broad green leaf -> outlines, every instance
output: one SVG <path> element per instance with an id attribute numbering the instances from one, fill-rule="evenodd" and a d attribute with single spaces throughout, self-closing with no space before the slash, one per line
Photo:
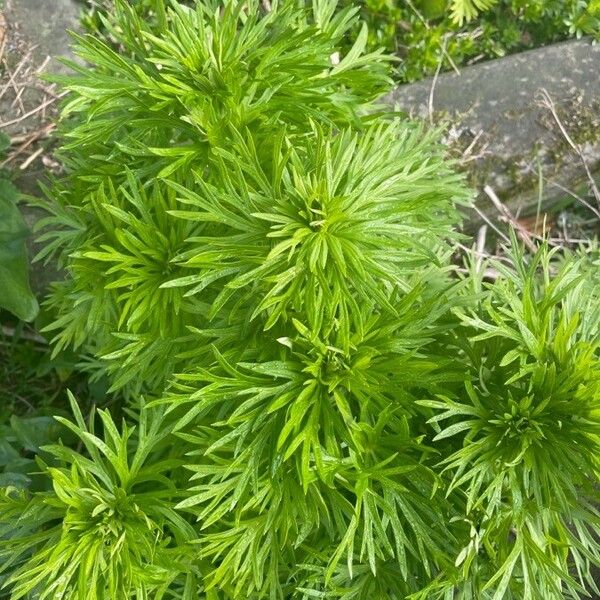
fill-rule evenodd
<path id="1" fill-rule="evenodd" d="M 39 306 L 29 284 L 28 261 L 26 242 L 29 233 L 26 225 L 16 205 L 17 192 L 13 185 L 4 179 L 0 179 L 0 307 L 9 311 L 19 318 L 25 321 L 33 321 L 39 312 Z"/>

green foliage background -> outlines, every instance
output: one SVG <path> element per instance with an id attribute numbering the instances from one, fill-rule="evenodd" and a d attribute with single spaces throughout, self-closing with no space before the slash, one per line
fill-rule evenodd
<path id="1" fill-rule="evenodd" d="M 412 82 L 434 74 L 437 69 L 450 70 L 479 60 L 497 58 L 512 53 L 584 35 L 598 36 L 600 32 L 600 4 L 594 0 L 341 0 L 340 6 L 359 8 L 360 19 L 368 25 L 368 48 L 374 50 L 382 47 L 399 58 L 392 75 L 397 82 Z M 102 10 L 112 11 L 112 0 L 89 0 L 90 8 L 83 22 L 91 32 L 103 31 L 104 27 L 99 16 Z M 144 19 L 151 22 L 157 18 L 157 10 L 164 0 L 139 0 L 130 3 Z M 358 27 L 350 31 L 343 46 L 346 50 L 359 31 Z"/>
<path id="2" fill-rule="evenodd" d="M 433 74 L 440 67 L 445 71 L 484 59 L 489 59 L 571 38 L 587 35 L 598 36 L 600 29 L 600 6 L 593 1 L 581 0 L 364 0 L 359 3 L 362 17 L 369 26 L 369 43 L 373 48 L 382 46 L 400 57 L 394 76 L 399 82 L 411 82 Z M 357 5 L 349 0 L 348 5 Z"/>
<path id="3" fill-rule="evenodd" d="M 504 260 L 476 261 L 460 272 L 453 262 L 461 216 L 473 196 L 446 157 L 439 136 L 376 102 L 392 84 L 390 58 L 369 48 L 368 31 L 357 22 L 355 10 L 330 0 L 316 0 L 311 6 L 227 0 L 157 10 L 152 21 L 122 0 L 102 23 L 107 37 L 77 36 L 77 52 L 88 64 L 72 63 L 75 75 L 59 79 L 68 94 L 61 119 L 62 158 L 68 174 L 51 185 L 39 205 L 48 212 L 39 232 L 45 247 L 36 259 L 57 261 L 67 275 L 54 285 L 46 301 L 55 355 L 75 350 L 91 380 L 110 380 L 112 409 L 90 410 L 87 417 L 70 394 L 72 419 L 13 424 L 16 434 L 0 447 L 6 473 L 22 468 L 0 491 L 0 580 L 11 599 L 120 600 L 308 600 L 312 598 L 442 600 L 562 600 L 599 592 L 592 573 L 600 566 L 598 491 L 600 428 L 600 282 L 596 247 L 560 255 L 543 243 L 532 257 L 523 253 L 514 237 Z M 19 444 L 27 448 L 37 464 L 18 465 Z M 26 432 L 38 425 L 41 433 L 30 441 Z"/>

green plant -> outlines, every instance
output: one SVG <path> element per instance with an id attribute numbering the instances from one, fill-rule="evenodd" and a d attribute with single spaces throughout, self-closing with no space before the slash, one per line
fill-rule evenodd
<path id="1" fill-rule="evenodd" d="M 494 598 L 577 598 L 587 590 L 599 593 L 591 572 L 600 563 L 597 458 L 600 440 L 600 355 L 600 285 L 594 266 L 587 257 L 568 257 L 557 262 L 557 251 L 543 247 L 531 258 L 526 257 L 513 236 L 510 263 L 493 262 L 500 277 L 486 290 L 471 312 L 458 311 L 469 335 L 459 340 L 472 374 L 460 395 L 443 395 L 439 400 L 420 403 L 441 411 L 430 420 L 439 432 L 434 440 L 461 440 L 442 463 L 452 476 L 448 491 L 462 489 L 466 500 L 466 512 L 472 527 L 471 540 L 456 560 L 466 578 L 474 578 Z M 471 278 L 477 292 L 480 285 L 476 274 Z"/>
<path id="2" fill-rule="evenodd" d="M 70 90 L 62 125 L 67 176 L 47 191 L 43 259 L 58 258 L 67 275 L 50 293 L 56 353 L 72 346 L 85 352 L 90 374 L 108 377 L 126 417 L 119 429 L 107 411 L 91 412 L 89 425 L 72 398 L 75 423 L 58 419 L 78 440 L 42 448 L 57 464 L 39 463 L 52 489 L 28 492 L 7 488 L 0 501 L 0 569 L 13 599 L 308 600 L 312 598 L 441 600 L 574 599 L 596 589 L 590 571 L 599 565 L 598 536 L 599 348 L 599 281 L 594 275 L 595 250 L 560 260 L 544 246 L 531 258 L 514 243 L 510 263 L 475 264 L 461 279 L 452 261 L 461 209 L 472 197 L 445 157 L 437 135 L 376 104 L 388 84 L 386 57 L 364 53 L 367 31 L 344 53 L 344 35 L 356 25 L 352 10 L 338 10 L 334 0 L 316 0 L 311 7 L 230 0 L 187 7 L 174 4 L 160 24 L 146 23 L 122 1 L 106 26 L 116 45 L 80 37 L 79 53 L 91 66 L 62 82 Z M 498 272 L 496 283 L 483 284 L 484 272 Z M 562 456 L 549 458 L 556 444 Z"/>
<path id="3" fill-rule="evenodd" d="M 31 488 L 37 489 L 47 483 L 45 477 L 39 477 L 38 468 L 34 458 L 42 452 L 41 447 L 57 440 L 62 432 L 60 426 L 55 419 L 49 416 L 39 416 L 24 418 L 13 415 L 8 425 L 0 424 L 0 487 Z"/>
<path id="4" fill-rule="evenodd" d="M 466 21 L 470 21 L 477 17 L 479 13 L 491 9 L 496 4 L 498 0 L 452 0 L 451 5 L 451 16 L 453 21 L 461 25 Z"/>
<path id="5" fill-rule="evenodd" d="M 6 583 L 12 587 L 11 598 L 79 598 L 89 600 L 101 598 L 147 598 L 166 591 L 177 577 L 186 572 L 186 544 L 194 531 L 172 508 L 168 501 L 177 496 L 176 488 L 166 475 L 178 464 L 166 452 L 162 461 L 157 458 L 156 448 L 169 432 L 161 426 L 160 414 L 141 411 L 137 432 L 123 424 L 120 433 L 107 412 L 97 412 L 103 424 L 103 439 L 94 435 L 92 425 L 88 428 L 72 396 L 71 405 L 77 423 L 59 419 L 61 423 L 75 434 L 86 451 L 86 456 L 63 445 L 47 446 L 43 449 L 66 466 L 48 467 L 39 461 L 52 483 L 52 490 L 32 496 L 13 487 L 6 488 L 0 498 L 0 538 L 9 535 L 16 542 L 0 547 L 0 575 L 8 569 L 13 569 Z M 147 465 L 147 458 L 153 450 L 153 462 Z"/>
<path id="6" fill-rule="evenodd" d="M 229 3 L 221 16 L 216 6 L 200 5 L 196 11 L 177 5 L 171 14 L 169 29 L 160 37 L 123 3 L 118 5 L 122 55 L 92 37 L 78 40 L 81 57 L 99 66 L 93 72 L 74 64 L 82 77 L 64 83 L 78 95 L 65 107 L 65 116 L 76 124 L 69 129 L 66 150 L 76 147 L 78 152 L 65 157 L 73 173 L 66 185 L 52 195 L 51 215 L 42 225 L 60 226 L 44 235 L 49 243 L 38 259 L 57 253 L 71 276 L 56 286 L 48 304 L 59 316 L 49 330 L 57 329 L 56 350 L 87 344 L 98 360 L 90 364 L 97 374 L 116 369 L 115 388 L 160 390 L 171 374 L 183 364 L 180 356 L 193 338 L 189 327 L 204 328 L 209 321 L 210 307 L 233 301 L 234 285 L 250 282 L 274 245 L 267 216 L 276 201 L 310 165 L 311 144 L 317 143 L 328 153 L 323 135 L 334 127 L 363 127 L 364 102 L 377 98 L 387 84 L 386 63 L 379 53 L 363 56 L 364 36 L 337 66 L 329 60 L 352 21 L 352 10 L 334 14 L 333 4 L 317 3 L 312 17 L 288 4 L 260 18 L 258 6 Z M 232 234 L 249 249 L 244 264 L 236 265 L 228 254 Z M 214 210 L 204 205 L 195 190 L 217 195 Z M 214 253 L 194 251 L 194 240 L 205 245 L 211 235 Z M 236 218 L 227 193 L 247 206 Z M 311 211 L 310 198 L 303 199 L 299 189 L 298 210 Z M 378 134 L 384 143 L 391 143 L 394 125 Z M 95 112 L 95 120 L 78 120 L 78 113 Z M 389 152 L 402 152 L 403 142 L 399 139 Z M 415 134 L 405 142 L 419 148 Z M 382 161 L 380 178 L 389 167 Z M 230 280 L 218 298 L 215 292 Z"/>

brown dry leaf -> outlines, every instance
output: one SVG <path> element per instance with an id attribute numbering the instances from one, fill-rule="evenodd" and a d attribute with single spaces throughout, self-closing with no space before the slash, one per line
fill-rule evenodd
<path id="1" fill-rule="evenodd" d="M 545 213 L 538 216 L 534 215 L 534 216 L 519 218 L 516 220 L 523 229 L 536 236 L 542 236 L 550 231 L 555 227 L 556 221 L 556 215 Z"/>

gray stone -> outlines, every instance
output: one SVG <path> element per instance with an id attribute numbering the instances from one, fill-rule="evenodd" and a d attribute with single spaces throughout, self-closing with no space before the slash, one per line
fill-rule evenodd
<path id="1" fill-rule="evenodd" d="M 385 99 L 414 116 L 439 121 L 448 116 L 452 124 L 449 133 L 460 149 L 466 149 L 477 136 L 476 144 L 470 150 L 469 172 L 473 183 L 480 191 L 480 206 L 486 208 L 490 200 L 481 194 L 481 188 L 487 184 L 515 211 L 531 209 L 537 202 L 538 164 L 546 178 L 544 196 L 548 204 L 565 195 L 563 188 L 573 188 L 583 181 L 584 171 L 580 158 L 567 143 L 548 107 L 543 105 L 543 89 L 548 93 L 565 128 L 580 147 L 590 167 L 595 170 L 600 162 L 600 46 L 585 39 L 553 45 L 461 69 L 460 74 L 452 72 L 413 84 L 399 87 Z M 483 147 L 486 151 L 478 155 Z"/>
<path id="2" fill-rule="evenodd" d="M 70 41 L 68 32 L 80 30 L 79 19 L 82 7 L 81 3 L 73 0 L 5 0 L 4 14 L 9 26 L 9 35 L 19 35 L 23 40 L 38 46 L 34 52 L 40 61 L 47 56 L 52 57 L 47 72 L 64 72 L 65 68 L 56 60 L 61 56 L 73 58 L 69 47 Z"/>
<path id="3" fill-rule="evenodd" d="M 49 86 L 43 85 L 42 76 L 51 73 L 64 73 L 68 68 L 59 62 L 59 57 L 73 58 L 68 30 L 78 30 L 81 5 L 74 0 L 6 0 L 2 11 L 7 25 L 4 55 L 6 66 L 2 78 L 2 87 L 9 83 L 0 103 L 0 123 L 6 123 L 28 114 L 45 102 L 50 102 L 43 109 L 9 126 L 2 126 L 2 130 L 12 136 L 23 135 L 46 123 L 53 108 L 52 95 L 47 93 Z M 10 74 L 13 78 L 13 82 L 7 79 Z"/>

